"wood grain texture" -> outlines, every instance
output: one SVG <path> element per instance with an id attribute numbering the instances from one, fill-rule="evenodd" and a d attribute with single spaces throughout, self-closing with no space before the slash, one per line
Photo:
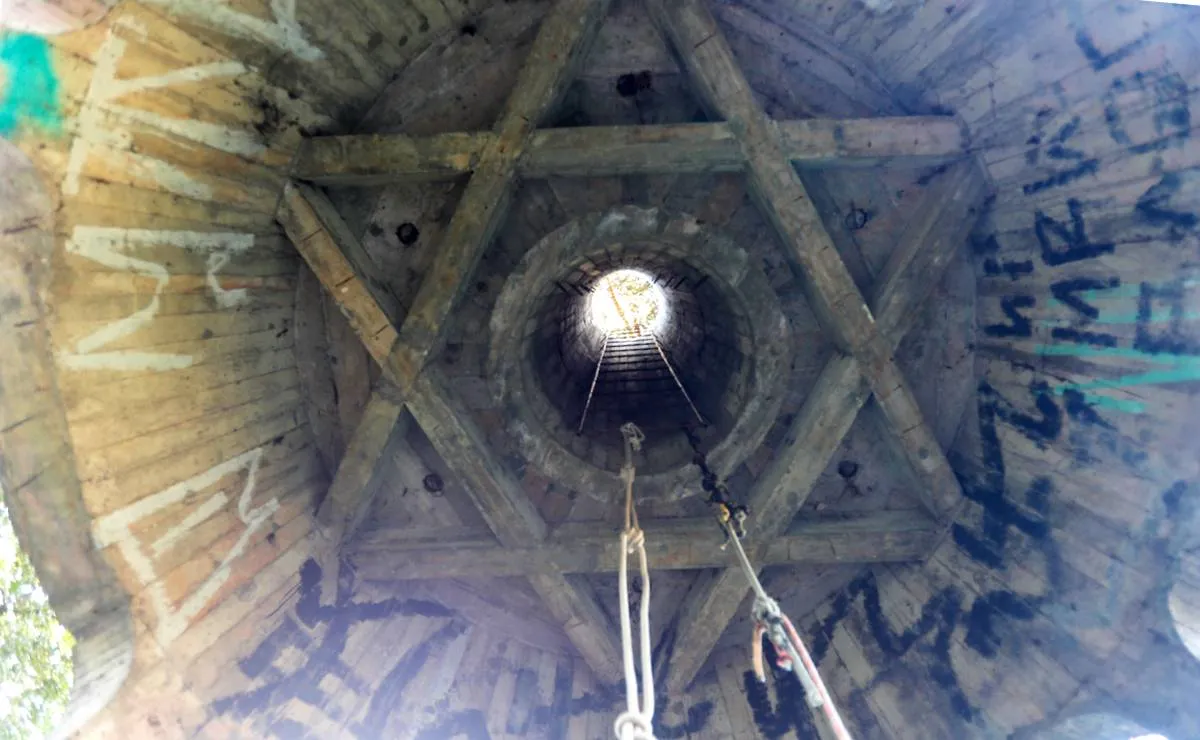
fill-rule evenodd
<path id="1" fill-rule="evenodd" d="M 0 159 L 5 171 L 0 181 L 0 195 L 6 206 L 0 213 L 0 355 L 6 359 L 0 364 L 0 492 L 20 548 L 28 557 L 58 619 L 75 637 L 71 701 L 59 720 L 70 731 L 76 730 L 113 699 L 130 671 L 135 651 L 130 599 L 93 539 L 65 410 L 59 393 L 52 347 L 46 325 L 47 266 L 54 239 L 48 231 L 52 207 L 32 165 L 6 141 L 0 141 Z M 14 594 L 19 609 L 21 594 Z"/>
<path id="2" fill-rule="evenodd" d="M 512 474 L 495 457 L 482 434 L 467 414 L 428 371 L 419 378 L 407 406 L 442 458 L 462 481 L 468 494 L 499 541 L 509 548 L 528 547 L 543 542 L 549 532 L 546 524 Z M 561 572 L 543 572 L 530 576 L 531 584 L 592 668 L 604 680 L 615 680 L 620 674 L 614 631 L 587 585 L 570 581 Z"/>
<path id="3" fill-rule="evenodd" d="M 754 533 L 767 539 L 779 534 L 810 493 L 812 486 L 872 390 L 905 459 L 918 478 L 917 492 L 936 516 L 948 513 L 962 499 L 959 485 L 891 357 L 899 337 L 883 340 L 872 314 L 850 276 L 794 168 L 788 163 L 779 130 L 763 113 L 713 17 L 701 2 L 670 5 L 651 1 L 652 15 L 674 46 L 708 102 L 734 127 L 746 158 L 752 194 L 801 268 L 809 301 L 825 329 L 846 354 L 834 358 L 823 371 L 793 427 L 783 453 L 777 455 L 749 499 L 750 508 L 758 513 Z M 741 603 L 746 587 L 740 573 L 729 569 L 691 591 L 683 611 L 682 651 L 673 660 L 672 682 L 677 689 L 688 685 L 705 660 L 721 631 L 712 625 L 726 625 Z M 904 286 L 897 276 L 915 265 L 911 253 L 926 239 L 917 226 L 887 269 L 880 295 L 894 314 Z M 977 219 L 982 190 L 962 187 L 967 203 L 955 206 L 969 226 Z M 910 313 L 925 296 L 911 296 Z M 931 288 L 940 272 L 925 275 Z M 961 188 L 949 185 L 948 195 Z"/>
<path id="4" fill-rule="evenodd" d="M 407 579 L 493 577 L 554 573 L 588 573 L 615 572 L 620 562 L 616 534 L 594 525 L 564 525 L 538 547 L 498 547 L 485 532 L 421 531 L 374 529 L 358 536 L 347 551 L 358 572 L 369 578 Z M 904 562 L 922 559 L 929 553 L 940 527 L 920 511 L 885 511 L 857 517 L 815 519 L 796 523 L 760 550 L 762 566 L 870 562 Z M 722 550 L 722 534 L 711 519 L 643 520 L 649 561 L 655 570 L 691 570 L 737 566 L 732 551 Z"/>
<path id="5" fill-rule="evenodd" d="M 621 175 L 742 171 L 746 165 L 736 135 L 726 122 L 614 127 L 584 127 L 537 130 L 530 139 L 527 153 L 517 166 L 524 177 Z M 493 143 L 494 134 L 482 132 L 411 137 L 399 134 L 314 137 L 304 140 L 293 166 L 292 176 L 321 184 L 367 186 L 394 183 L 450 179 L 473 172 L 480 164 L 482 152 Z M 894 159 L 907 164 L 934 165 L 963 154 L 967 143 L 963 128 L 956 118 L 941 116 L 868 119 L 817 119 L 777 122 L 786 156 L 802 167 L 874 167 Z"/>
<path id="6" fill-rule="evenodd" d="M 368 281 L 358 278 L 356 270 L 348 255 L 353 253 L 353 246 L 348 246 L 344 252 L 338 237 L 357 243 L 337 214 L 324 213 L 334 226 L 328 226 L 307 196 L 302 185 L 297 184 L 286 187 L 278 215 L 289 237 L 349 320 L 371 355 L 385 369 L 397 339 L 397 332 L 389 315 L 368 287 Z"/>
<path id="7" fill-rule="evenodd" d="M 403 407 L 391 393 L 377 391 L 372 394 L 361 420 L 351 436 L 344 455 L 317 514 L 325 546 L 320 551 L 325 584 L 321 597 L 332 600 L 336 595 L 340 560 L 345 542 L 354 535 L 366 517 L 379 490 L 377 485 L 379 464 L 391 438 L 405 434 L 404 425 L 400 423 Z"/>
<path id="8" fill-rule="evenodd" d="M 424 279 L 400 331 L 401 341 L 395 356 L 403 390 L 423 369 L 431 353 L 439 346 L 446 319 L 463 292 L 466 276 L 471 274 L 503 218 L 513 185 L 517 161 L 524 155 L 535 127 L 561 96 L 607 12 L 608 0 L 560 0 L 543 21 L 490 143 L 481 151 L 478 165 L 443 236 L 439 252 Z"/>

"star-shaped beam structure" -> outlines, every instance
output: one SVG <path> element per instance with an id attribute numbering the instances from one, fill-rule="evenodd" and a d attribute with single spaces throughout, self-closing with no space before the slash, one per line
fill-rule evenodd
<path id="1" fill-rule="evenodd" d="M 744 171 L 756 201 L 785 247 L 819 321 L 838 347 L 747 502 L 753 511 L 747 544 L 755 563 L 901 562 L 920 559 L 930 552 L 963 500 L 959 484 L 892 355 L 982 210 L 988 187 L 974 162 L 965 158 L 965 133 L 950 116 L 773 122 L 762 110 L 704 0 L 646 0 L 650 12 L 718 123 L 536 130 L 536 124 L 560 97 L 607 12 L 608 0 L 559 0 L 543 24 L 495 130 L 420 137 L 397 135 L 316 137 L 303 143 L 277 216 L 290 237 L 382 369 L 382 376 L 318 515 L 325 533 L 324 577 L 336 582 L 340 557 L 352 556 L 359 568 L 391 579 L 474 576 L 525 576 L 599 679 L 612 682 L 621 676 L 616 634 L 590 588 L 569 574 L 615 570 L 615 537 L 569 524 L 552 531 L 464 409 L 430 366 L 449 316 L 502 220 L 517 177 Z M 871 165 L 898 158 L 946 167 L 917 210 L 867 300 L 855 286 L 795 168 Z M 470 178 L 434 261 L 404 319 L 383 275 L 324 195 L 310 184 L 366 185 L 463 177 Z M 489 532 L 382 533 L 353 537 L 371 505 L 375 470 L 391 436 L 402 433 L 405 406 L 447 464 L 459 475 Z M 748 585 L 729 554 L 719 549 L 711 522 L 647 522 L 652 568 L 721 570 L 693 586 L 683 606 L 668 688 L 679 690 L 692 681 L 747 594 Z M 899 456 L 907 462 L 924 510 L 792 522 L 865 403 L 873 396 Z"/>

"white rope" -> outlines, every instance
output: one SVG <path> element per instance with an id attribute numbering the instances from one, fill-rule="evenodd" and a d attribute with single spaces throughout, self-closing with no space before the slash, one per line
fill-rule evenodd
<path id="1" fill-rule="evenodd" d="M 620 740 L 655 740 L 652 728 L 655 706 L 652 670 L 652 658 L 649 618 L 650 591 L 648 567 L 644 544 L 644 533 L 638 529 L 621 533 L 620 544 L 619 597 L 621 601 L 621 623 L 624 669 L 628 710 L 617 717 L 614 727 L 615 736 Z M 638 680 L 635 667 L 628 589 L 628 555 L 633 552 L 638 553 L 643 587 L 640 608 L 640 651 L 642 679 L 642 694 L 640 702 L 638 695 Z"/>
<path id="2" fill-rule="evenodd" d="M 625 528 L 620 535 L 619 578 L 620 617 L 627 702 L 627 710 L 618 716 L 614 724 L 614 735 L 619 740 L 656 740 L 653 734 L 653 720 L 655 707 L 650 626 L 649 622 L 650 584 L 644 533 L 638 525 L 633 503 L 632 489 L 635 473 L 632 458 L 633 449 L 639 449 L 644 436 L 634 424 L 628 423 L 621 428 L 626 444 L 626 462 L 621 471 L 621 477 L 626 486 Z M 638 679 L 635 665 L 628 588 L 628 555 L 636 552 L 639 559 L 642 587 L 639 630 L 642 685 L 640 702 L 638 694 Z"/>

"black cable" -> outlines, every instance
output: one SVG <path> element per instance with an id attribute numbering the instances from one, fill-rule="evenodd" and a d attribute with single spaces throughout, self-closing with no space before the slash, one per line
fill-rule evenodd
<path id="1" fill-rule="evenodd" d="M 695 427 L 690 425 L 684 425 L 683 430 L 694 452 L 692 461 L 699 469 L 702 489 L 708 494 L 707 502 L 716 508 L 717 517 L 723 533 L 728 537 L 727 522 L 731 524 L 738 539 L 744 538 L 746 534 L 744 525 L 749 512 L 747 507 L 735 501 L 727 488 L 718 478 L 709 466 L 706 455 L 701 448 L 701 442 Z"/>

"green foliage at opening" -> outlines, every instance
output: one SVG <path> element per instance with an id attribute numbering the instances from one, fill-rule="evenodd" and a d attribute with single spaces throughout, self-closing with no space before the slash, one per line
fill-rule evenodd
<path id="1" fill-rule="evenodd" d="M 663 291 L 646 274 L 633 270 L 619 270 L 603 277 L 596 285 L 590 308 L 593 321 L 605 331 L 616 331 L 655 327 L 664 303 Z"/>
<path id="2" fill-rule="evenodd" d="M 0 740 L 29 740 L 49 734 L 62 715 L 69 698 L 72 675 L 71 651 L 74 643 L 72 636 L 58 621 L 49 604 L 28 558 L 19 547 L 7 510 L 0 497 Z"/>

